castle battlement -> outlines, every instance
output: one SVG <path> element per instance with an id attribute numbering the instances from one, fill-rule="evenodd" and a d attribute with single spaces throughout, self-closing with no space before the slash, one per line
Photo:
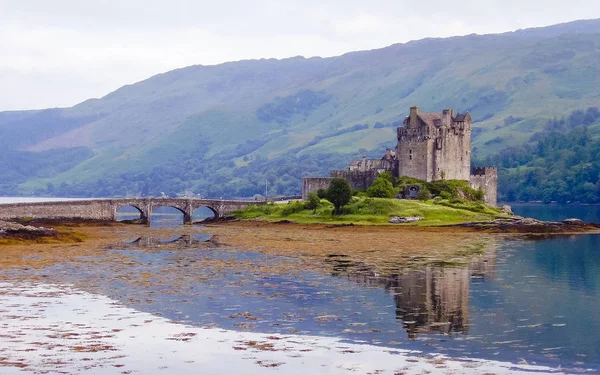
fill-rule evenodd
<path id="1" fill-rule="evenodd" d="M 498 171 L 497 168 L 493 167 L 473 167 L 471 173 L 471 175 L 476 176 L 482 176 L 486 175 L 490 176 L 493 175 L 497 176 Z"/>

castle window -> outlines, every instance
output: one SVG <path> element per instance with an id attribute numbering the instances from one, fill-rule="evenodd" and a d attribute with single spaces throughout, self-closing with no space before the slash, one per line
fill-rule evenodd
<path id="1" fill-rule="evenodd" d="M 461 157 L 461 161 L 463 161 L 463 157 Z"/>
<path id="2" fill-rule="evenodd" d="M 412 150 L 409 150 L 409 160 L 412 160 Z"/>

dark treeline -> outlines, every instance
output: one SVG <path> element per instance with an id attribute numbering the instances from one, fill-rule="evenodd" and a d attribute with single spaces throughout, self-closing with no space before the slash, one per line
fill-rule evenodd
<path id="1" fill-rule="evenodd" d="M 587 126 L 580 126 L 566 133 L 554 132 L 541 136 L 537 144 L 508 148 L 497 154 L 475 163 L 481 165 L 494 165 L 499 167 L 499 192 L 502 199 L 506 201 L 542 201 L 546 203 L 555 201 L 562 203 L 570 202 L 593 203 L 600 203 L 600 140 L 591 139 Z"/>
<path id="2" fill-rule="evenodd" d="M 54 184 L 49 184 L 34 191 L 34 195 L 45 195 L 79 197 L 105 197 L 135 195 L 159 196 L 163 195 L 174 196 L 188 190 L 206 197 L 226 198 L 239 197 L 251 197 L 256 194 L 265 194 L 265 183 L 267 187 L 269 196 L 291 196 L 300 194 L 302 176 L 329 176 L 329 169 L 344 167 L 351 159 L 352 155 L 332 154 L 298 156 L 288 155 L 272 159 L 256 157 L 244 166 L 237 166 L 232 162 L 225 162 L 219 157 L 199 162 L 197 158 L 190 158 L 182 162 L 178 161 L 167 162 L 150 170 L 137 172 L 108 175 L 97 181 Z M 16 185 L 0 186 L 0 194 L 9 195 L 18 194 Z M 227 167 L 227 173 L 214 173 L 215 169 Z"/>
<path id="3" fill-rule="evenodd" d="M 551 132 L 555 132 L 562 131 L 560 132 L 568 131 L 574 128 L 582 126 L 588 126 L 600 121 L 600 110 L 595 107 L 589 107 L 586 111 L 580 110 L 575 111 L 571 113 L 568 117 L 556 118 L 549 120 L 545 130 Z"/>

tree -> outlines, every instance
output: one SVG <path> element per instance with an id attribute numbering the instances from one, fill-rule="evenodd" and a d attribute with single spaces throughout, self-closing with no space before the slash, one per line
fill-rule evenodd
<path id="1" fill-rule="evenodd" d="M 382 176 L 380 175 L 366 191 L 366 192 L 369 197 L 384 198 L 393 198 L 396 192 L 392 184 L 386 176 Z"/>
<path id="2" fill-rule="evenodd" d="M 312 192 L 307 194 L 307 200 L 305 203 L 305 208 L 311 210 L 315 210 L 319 207 L 320 203 L 320 199 L 316 192 Z"/>
<path id="3" fill-rule="evenodd" d="M 340 178 L 334 178 L 331 182 L 329 187 L 327 190 L 327 194 L 326 199 L 330 201 L 334 206 L 336 215 L 341 214 L 341 208 L 345 205 L 349 203 L 352 197 L 352 190 L 347 180 Z"/>

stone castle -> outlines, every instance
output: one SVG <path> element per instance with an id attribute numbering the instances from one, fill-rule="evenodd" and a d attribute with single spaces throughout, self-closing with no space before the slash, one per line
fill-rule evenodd
<path id="1" fill-rule="evenodd" d="M 440 113 L 422 112 L 416 106 L 410 108 L 410 115 L 406 117 L 402 127 L 397 128 L 397 150 L 387 150 L 382 159 L 362 159 L 351 163 L 347 170 L 332 170 L 329 178 L 303 178 L 302 195 L 304 199 L 309 192 L 327 188 L 332 178 L 345 178 L 354 190 L 364 190 L 370 186 L 381 172 L 391 172 L 395 177 L 406 176 L 428 181 L 447 179 L 467 180 L 474 189 L 481 188 L 485 193 L 484 203 L 494 206 L 497 204 L 497 168 L 471 168 L 471 142 L 472 120 L 468 113 L 462 114 L 456 113 L 451 109 L 444 110 Z"/>

